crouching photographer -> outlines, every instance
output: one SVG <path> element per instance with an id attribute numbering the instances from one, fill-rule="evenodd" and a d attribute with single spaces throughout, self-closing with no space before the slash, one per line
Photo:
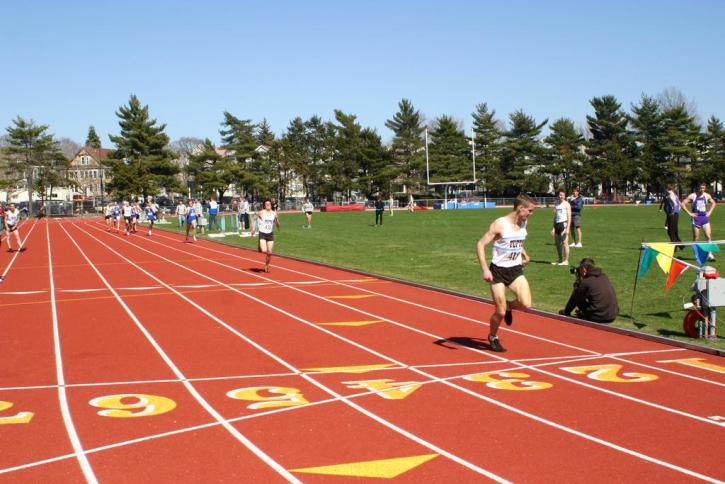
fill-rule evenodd
<path id="1" fill-rule="evenodd" d="M 576 308 L 576 317 L 586 320 L 599 323 L 608 323 L 615 320 L 619 312 L 619 308 L 615 292 L 607 276 L 597 267 L 592 259 L 586 258 L 581 260 L 579 266 L 571 268 L 571 273 L 577 275 L 573 291 L 565 308 L 558 313 L 569 317 Z"/>

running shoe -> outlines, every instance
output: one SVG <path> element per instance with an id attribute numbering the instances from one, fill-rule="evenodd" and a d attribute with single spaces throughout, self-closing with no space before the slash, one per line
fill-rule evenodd
<path id="1" fill-rule="evenodd" d="M 711 253 L 709 253 L 707 260 L 711 261 L 715 261 L 716 260 L 713 254 Z"/>
<path id="2" fill-rule="evenodd" d="M 573 242 L 570 244 L 568 245 L 571 247 L 576 247 L 577 244 Z"/>
<path id="3" fill-rule="evenodd" d="M 512 312 L 513 311 L 509 309 L 507 310 L 506 311 L 504 317 L 504 322 L 509 326 L 511 326 L 513 321 Z"/>
<path id="4" fill-rule="evenodd" d="M 493 336 L 489 335 L 488 338 L 489 343 L 491 347 L 491 350 L 495 352 L 506 352 L 506 350 L 501 344 L 497 336 Z"/>
<path id="5" fill-rule="evenodd" d="M 583 248 L 583 245 L 580 243 L 578 243 L 574 246 L 577 248 Z"/>

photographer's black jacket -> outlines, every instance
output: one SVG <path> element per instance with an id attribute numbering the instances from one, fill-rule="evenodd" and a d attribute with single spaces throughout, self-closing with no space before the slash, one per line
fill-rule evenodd
<path id="1" fill-rule="evenodd" d="M 600 268 L 594 267 L 587 273 L 585 277 L 580 278 L 565 308 L 564 313 L 568 315 L 577 307 L 580 312 L 580 317 L 584 319 L 596 322 L 611 322 L 616 318 L 619 312 L 619 307 L 614 289 L 609 281 L 607 276 L 602 272 Z"/>

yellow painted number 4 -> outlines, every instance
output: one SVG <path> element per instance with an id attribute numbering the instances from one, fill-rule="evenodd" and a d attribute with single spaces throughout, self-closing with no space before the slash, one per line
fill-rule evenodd
<path id="1" fill-rule="evenodd" d="M 25 424 L 30 422 L 34 415 L 34 412 L 20 412 L 14 415 L 5 417 L 0 416 L 0 425 L 5 424 Z M 5 401 L 0 401 L 0 412 L 10 409 L 13 405 L 13 403 Z"/>
<path id="2" fill-rule="evenodd" d="M 95 407 L 105 409 L 98 412 L 99 415 L 108 417 L 121 418 L 132 418 L 154 416 L 163 414 L 172 410 L 176 407 L 176 403 L 172 400 L 162 396 L 143 394 L 118 394 L 99 397 L 89 401 L 90 404 Z"/>
<path id="3" fill-rule="evenodd" d="M 628 383 L 639 383 L 657 380 L 658 376 L 646 373 L 626 372 L 619 374 L 620 370 L 622 369 L 622 365 L 616 364 L 606 364 L 604 365 L 596 365 L 576 367 L 562 367 L 561 369 L 568 372 L 581 375 L 585 375 L 590 379 L 607 382 Z"/>

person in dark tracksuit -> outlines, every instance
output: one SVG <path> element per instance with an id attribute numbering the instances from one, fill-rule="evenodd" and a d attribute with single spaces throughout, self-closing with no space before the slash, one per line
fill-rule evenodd
<path id="1" fill-rule="evenodd" d="M 378 225 L 382 226 L 383 222 L 383 215 L 385 207 L 385 203 L 380 195 L 375 202 L 375 225 L 378 226 Z"/>

